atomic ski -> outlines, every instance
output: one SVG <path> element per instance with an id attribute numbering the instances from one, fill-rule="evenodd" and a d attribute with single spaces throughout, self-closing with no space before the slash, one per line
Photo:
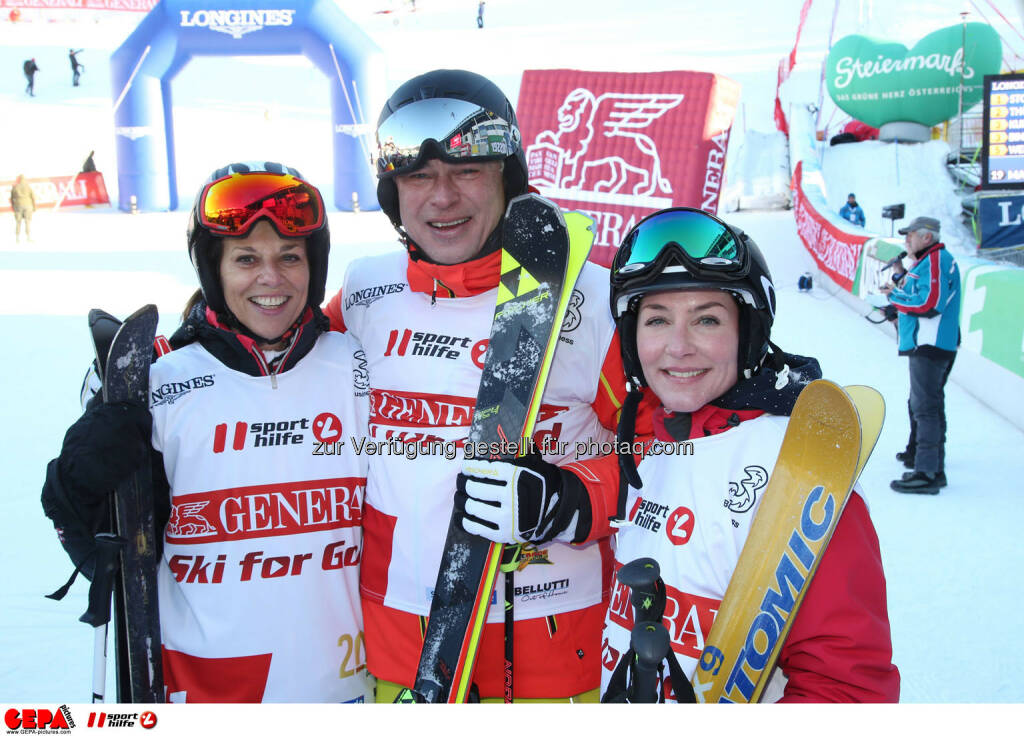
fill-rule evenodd
<path id="1" fill-rule="evenodd" d="M 884 417 L 884 402 L 878 391 L 866 386 L 841 387 L 827 380 L 816 380 L 802 390 L 793 410 L 774 470 L 692 678 L 692 683 L 698 702 L 759 702 L 784 642 L 855 483 L 876 442 Z"/>
<path id="2" fill-rule="evenodd" d="M 588 256 L 592 238 L 583 238 L 580 244 L 571 244 L 564 217 L 556 204 L 529 193 L 511 200 L 505 215 L 497 302 L 468 440 L 476 446 L 493 443 L 504 451 L 504 458 L 519 454 L 532 432 L 572 288 Z M 436 702 L 464 702 L 468 699 L 479 643 L 499 569 L 502 546 L 464 532 L 455 509 L 452 516 L 437 577 L 414 688 L 399 695 L 399 701 Z"/>
<path id="3" fill-rule="evenodd" d="M 157 559 L 151 471 L 148 463 L 116 488 L 114 492 L 115 532 L 127 542 L 122 552 L 119 580 L 114 598 L 123 610 L 115 613 L 119 622 L 123 620 L 125 633 L 118 636 L 126 651 L 129 687 L 126 691 L 122 681 L 121 664 L 125 655 L 118 651 L 119 669 L 118 698 L 130 695 L 131 703 L 164 703 L 159 616 L 157 598 Z M 149 407 L 149 372 L 159 313 L 154 305 L 147 305 L 129 316 L 119 328 L 110 345 L 105 363 L 99 359 L 102 374 L 104 402 L 133 401 Z"/>

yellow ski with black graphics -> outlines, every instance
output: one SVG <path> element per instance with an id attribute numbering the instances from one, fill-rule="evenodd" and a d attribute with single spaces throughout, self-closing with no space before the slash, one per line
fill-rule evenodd
<path id="1" fill-rule="evenodd" d="M 774 470 L 692 678 L 692 683 L 698 702 L 758 702 L 763 695 L 784 642 L 852 490 L 878 438 L 884 418 L 884 401 L 878 391 L 866 386 L 841 387 L 827 380 L 816 380 L 803 389 L 794 407 Z"/>
<path id="2" fill-rule="evenodd" d="M 573 287 L 587 258 L 593 238 L 583 221 L 590 220 L 574 212 L 564 216 L 555 204 L 536 195 L 523 195 L 510 201 L 504 223 L 500 281 L 490 337 L 467 443 L 499 450 L 492 457 L 510 457 L 523 453 L 531 436 Z M 479 644 L 499 569 L 502 546 L 464 532 L 454 509 L 434 590 L 414 689 L 401 692 L 399 702 L 465 702 L 469 696 Z M 566 218 L 582 229 L 585 236 L 570 239 Z"/>

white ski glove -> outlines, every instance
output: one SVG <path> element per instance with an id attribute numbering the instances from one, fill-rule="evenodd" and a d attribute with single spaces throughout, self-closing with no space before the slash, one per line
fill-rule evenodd
<path id="1" fill-rule="evenodd" d="M 538 453 L 510 460 L 466 459 L 457 480 L 456 506 L 460 509 L 463 528 L 468 532 L 498 543 L 541 543 L 553 540 L 571 542 L 579 531 L 581 511 L 587 516 L 586 531 L 590 529 L 590 505 L 584 485 L 575 475 L 543 460 Z"/>

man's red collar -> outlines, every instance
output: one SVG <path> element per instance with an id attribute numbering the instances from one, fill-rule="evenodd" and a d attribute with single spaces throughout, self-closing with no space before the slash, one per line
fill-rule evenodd
<path id="1" fill-rule="evenodd" d="M 499 284 L 501 251 L 499 250 L 479 258 L 454 265 L 446 265 L 431 263 L 423 259 L 408 258 L 407 279 L 413 291 L 430 294 L 438 298 L 457 298 L 474 296 L 494 288 Z"/>

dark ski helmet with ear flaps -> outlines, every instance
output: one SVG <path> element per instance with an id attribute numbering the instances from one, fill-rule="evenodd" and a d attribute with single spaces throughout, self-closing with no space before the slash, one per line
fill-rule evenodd
<path id="1" fill-rule="evenodd" d="M 501 90 L 491 80 L 470 71 L 441 69 L 425 73 L 407 81 L 394 92 L 385 104 L 377 122 L 377 141 L 378 201 L 396 228 L 402 228 L 395 175 L 416 170 L 433 157 L 452 163 L 499 160 L 504 162 L 503 174 L 506 203 L 527 191 L 527 165 L 514 108 Z"/>
<path id="2" fill-rule="evenodd" d="M 209 176 L 197 194 L 189 217 L 187 232 L 189 255 L 197 274 L 206 304 L 217 314 L 230 314 L 224 296 L 220 276 L 220 258 L 223 251 L 222 244 L 223 237 L 246 237 L 258 220 L 266 219 L 283 238 L 305 237 L 307 245 L 307 258 L 310 269 L 307 305 L 316 308 L 323 302 L 325 295 L 330 238 L 326 214 L 320 192 L 295 169 L 275 162 L 236 162 L 218 169 Z M 268 174 L 293 176 L 316 201 L 308 205 L 320 208 L 319 219 L 323 221 L 312 231 L 297 233 L 287 232 L 271 213 L 258 213 L 256 219 L 246 223 L 244 230 L 238 234 L 216 233 L 202 223 L 200 212 L 208 186 L 231 175 Z"/>
<path id="3" fill-rule="evenodd" d="M 627 233 L 615 256 L 611 269 L 610 306 L 620 333 L 622 357 L 628 378 L 639 388 L 647 385 L 638 356 L 636 343 L 637 313 L 641 297 L 646 293 L 679 289 L 698 290 L 722 290 L 731 293 L 739 306 L 738 379 L 750 378 L 759 371 L 771 349 L 770 336 L 776 305 L 776 297 L 771 275 L 760 249 L 746 233 L 701 210 L 679 207 L 657 212 L 643 219 Z"/>

